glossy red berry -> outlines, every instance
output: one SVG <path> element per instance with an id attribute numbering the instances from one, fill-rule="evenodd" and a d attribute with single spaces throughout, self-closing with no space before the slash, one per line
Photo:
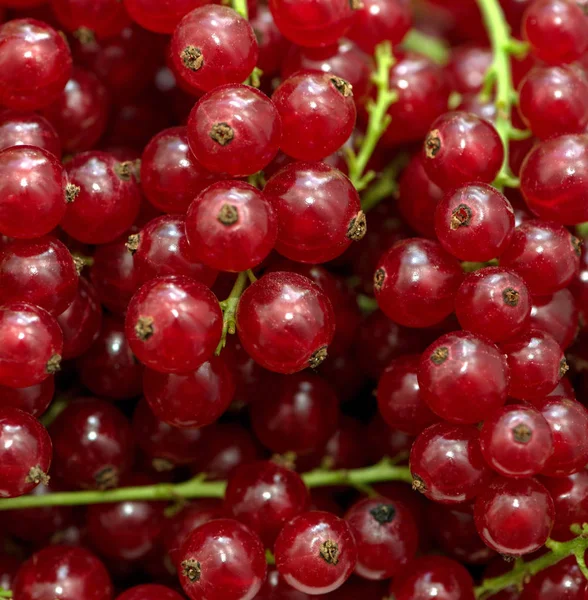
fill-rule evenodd
<path id="1" fill-rule="evenodd" d="M 311 511 L 297 516 L 284 526 L 276 541 L 275 548 L 276 565 L 280 574 L 288 584 L 300 591 L 314 595 L 329 593 L 339 588 L 349 577 L 356 566 L 358 558 L 356 545 L 351 528 L 346 521 L 330 513 L 319 511 Z"/>
<path id="2" fill-rule="evenodd" d="M 51 8 L 61 26 L 66 30 L 71 33 L 83 43 L 91 43 L 94 36 L 101 38 L 116 35 L 129 23 L 129 18 L 120 0 L 51 0 Z"/>
<path id="3" fill-rule="evenodd" d="M 461 267 L 457 260 L 450 255 L 436 242 L 420 238 L 413 238 L 395 243 L 381 258 L 374 275 L 374 293 L 379 306 L 386 315 L 395 322 L 408 327 L 429 327 L 440 322 L 453 312 L 455 295 L 463 277 Z"/>
<path id="4" fill-rule="evenodd" d="M 275 209 L 278 219 L 278 233 L 276 249 L 282 255 L 295 261 L 316 264 L 331 260 L 342 254 L 354 241 L 360 241 L 366 233 L 366 218 L 361 208 L 359 195 L 348 178 L 337 169 L 320 162 L 296 162 L 287 166 L 270 178 L 264 189 L 264 193 Z"/>
<path id="5" fill-rule="evenodd" d="M 258 53 L 258 48 L 254 32 L 249 22 L 227 6 L 205 5 L 190 12 L 184 16 L 175 29 L 170 42 L 169 55 L 173 70 L 187 88 L 192 91 L 209 91 L 221 85 L 231 83 L 241 83 L 249 76 L 256 64 Z"/>
<path id="6" fill-rule="evenodd" d="M 321 160 L 338 150 L 349 138 L 355 125 L 356 109 L 353 99 L 353 92 L 348 82 L 333 74 L 313 72 L 300 72 L 284 80 L 272 95 L 272 100 L 276 107 L 281 118 L 282 126 L 281 150 L 290 156 L 299 160 Z"/>
<path id="7" fill-rule="evenodd" d="M 488 69 L 491 65 L 493 57 L 491 50 L 485 47 L 471 44 L 463 45 L 452 48 L 450 61 L 447 67 L 453 83 L 454 89 L 461 94 L 474 94 L 482 90 L 484 79 Z"/>
<path id="8" fill-rule="evenodd" d="M 479 433 L 475 426 L 454 425 L 449 423 L 438 423 L 424 430 L 417 438 L 412 447 L 410 455 L 410 467 L 413 478 L 413 488 L 419 491 L 431 500 L 445 504 L 458 504 L 473 499 L 486 487 L 492 476 L 491 471 L 485 462 L 480 448 Z"/>
<path id="9" fill-rule="evenodd" d="M 514 272 L 500 267 L 487 267 L 478 270 L 466 276 L 456 295 L 455 306 L 456 315 L 462 328 L 473 333 L 484 337 L 494 342 L 504 341 L 522 331 L 527 325 L 531 323 L 532 299 L 524 280 Z"/>
<path id="10" fill-rule="evenodd" d="M 232 84 L 214 88 L 199 100 L 191 111 L 188 123 L 188 137 L 190 148 L 199 163 L 206 169 L 215 173 L 225 173 L 234 177 L 244 177 L 258 172 L 268 165 L 276 155 L 280 146 L 281 136 L 281 119 L 273 102 L 264 94 L 250 85 Z"/>
<path id="11" fill-rule="evenodd" d="M 24 113 L 14 110 L 5 109 L 0 111 L 0 150 L 13 146 L 20 145 L 34 146 L 40 148 L 49 152 L 58 158 L 61 156 L 61 144 L 59 137 L 52 124 L 42 116 L 35 113 Z"/>
<path id="12" fill-rule="evenodd" d="M 142 27 L 148 30 L 158 33 L 172 33 L 179 22 L 186 14 L 195 9 L 208 3 L 208 0 L 173 0 L 164 4 L 161 3 L 157 0 L 124 0 L 124 6 L 131 18 Z"/>
<path id="13" fill-rule="evenodd" d="M 47 475 L 52 457 L 52 447 L 51 440 L 46 430 L 35 417 L 19 409 L 3 406 L 0 410 L 0 497 L 14 497 L 29 493 L 41 482 L 46 484 L 49 479 Z"/>
<path id="14" fill-rule="evenodd" d="M 520 600 L 546 600 L 551 597 L 556 598 L 575 600 L 585 600 L 586 584 L 586 579 L 582 573 L 574 556 L 571 556 L 543 570 L 532 577 L 530 581 L 526 582 L 520 596 Z"/>
<path id="15" fill-rule="evenodd" d="M 0 406 L 7 407 L 17 408 L 34 416 L 38 417 L 44 413 L 53 399 L 55 388 L 54 376 L 49 376 L 40 383 L 26 388 L 13 388 L 4 386 L 0 386 Z"/>
<path id="16" fill-rule="evenodd" d="M 212 185 L 202 192 L 191 204 L 186 217 L 186 233 L 190 255 L 210 268 L 225 271 L 238 272 L 250 269 L 260 264 L 269 254 L 275 245 L 278 233 L 278 220 L 273 206 L 263 192 L 245 182 L 233 181 L 222 181 Z"/>
<path id="17" fill-rule="evenodd" d="M 35 110 L 46 106 L 56 99 L 65 86 L 70 76 L 72 67 L 72 57 L 66 41 L 58 32 L 44 22 L 33 19 L 15 19 L 0 26 L 0 105 L 17 110 Z"/>
<path id="18" fill-rule="evenodd" d="M 142 585 L 134 586 L 116 597 L 116 600 L 182 600 L 182 597 L 177 592 L 166 586 L 155 584 L 144 584 Z"/>
<path id="19" fill-rule="evenodd" d="M 533 478 L 517 479 L 498 477 L 481 491 L 476 500 L 474 512 L 477 530 L 484 542 L 491 548 L 503 555 L 512 556 L 521 556 L 535 551 L 542 547 L 549 536 L 554 520 L 554 505 L 550 495 L 543 485 Z"/>
<path id="20" fill-rule="evenodd" d="M 260 591 L 256 597 L 256 600 L 309 600 L 313 597 L 298 590 L 289 585 L 274 567 L 268 571 L 266 580 Z M 340 593 L 337 590 L 338 598 Z"/>
<path id="21" fill-rule="evenodd" d="M 263 546 L 257 535 L 244 525 L 233 519 L 219 519 L 199 526 L 188 538 L 181 549 L 179 559 L 181 570 L 179 574 L 180 582 L 185 592 L 191 600 L 225 600 L 229 598 L 239 598 L 243 600 L 252 600 L 260 589 L 266 576 L 267 568 Z"/>
<path id="22" fill-rule="evenodd" d="M 577 334 L 579 317 L 578 308 L 572 294 L 569 289 L 564 289 L 547 296 L 535 296 L 533 299 L 529 324 L 532 329 L 537 329 L 549 334 L 555 339 L 563 350 L 570 346 Z"/>
<path id="23" fill-rule="evenodd" d="M 245 291 L 240 300 L 237 312 L 237 328 L 242 345 L 251 357 L 266 369 L 280 373 L 289 374 L 302 370 L 309 366 L 315 368 L 327 357 L 327 349 L 333 338 L 335 327 L 334 312 L 330 301 L 324 292 L 307 278 L 294 273 L 274 272 L 266 275 L 254 283 Z"/>
<path id="24" fill-rule="evenodd" d="M 142 286 L 129 303 L 125 324 L 126 336 L 133 352 L 142 363 L 157 371 L 171 373 L 184 373 L 194 370 L 211 357 L 220 339 L 222 327 L 222 314 L 218 301 L 213 293 L 205 285 L 185 276 L 168 276 L 154 279 Z"/>

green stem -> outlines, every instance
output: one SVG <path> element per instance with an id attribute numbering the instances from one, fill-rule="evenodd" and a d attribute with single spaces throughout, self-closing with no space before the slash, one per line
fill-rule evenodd
<path id="1" fill-rule="evenodd" d="M 221 338 L 216 350 L 216 355 L 220 354 L 226 345 L 227 334 L 233 335 L 236 331 L 236 312 L 240 298 L 247 286 L 248 282 L 254 274 L 249 275 L 247 271 L 242 271 L 238 276 L 228 298 L 220 303 L 223 311 L 223 326 Z"/>
<path id="2" fill-rule="evenodd" d="M 375 179 L 362 196 L 362 211 L 367 212 L 375 207 L 383 200 L 398 193 L 398 185 L 397 180 L 400 173 L 407 165 L 409 161 L 409 155 L 405 153 L 399 153 L 393 160 Z"/>
<path id="3" fill-rule="evenodd" d="M 368 126 L 359 151 L 357 155 L 353 150 L 348 150 L 349 177 L 358 191 L 363 191 L 376 175 L 373 171 L 366 172 L 367 166 L 380 139 L 390 124 L 391 118 L 387 113 L 388 109 L 397 100 L 397 93 L 390 90 L 390 71 L 395 61 L 392 51 L 392 45 L 388 42 L 383 42 L 376 47 L 375 54 L 376 69 L 372 79 L 377 89 L 376 101 L 370 100 L 366 107 L 369 115 Z"/>
<path id="4" fill-rule="evenodd" d="M 13 596 L 12 592 L 11 591 L 0 588 L 0 598 L 12 598 Z"/>
<path id="5" fill-rule="evenodd" d="M 416 52 L 429 58 L 438 64 L 445 65 L 449 60 L 450 55 L 449 46 L 442 40 L 438 38 L 430 36 L 416 29 L 412 29 L 403 40 L 402 45 L 404 49 Z"/>
<path id="6" fill-rule="evenodd" d="M 232 0 L 232 6 L 234 10 L 246 19 L 248 19 L 248 9 L 247 0 Z"/>

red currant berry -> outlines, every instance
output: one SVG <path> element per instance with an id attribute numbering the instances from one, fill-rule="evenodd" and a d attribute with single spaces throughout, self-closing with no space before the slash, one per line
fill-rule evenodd
<path id="1" fill-rule="evenodd" d="M 259 56 L 257 62 L 257 67 L 263 71 L 264 76 L 268 77 L 272 77 L 279 74 L 281 66 L 288 51 L 292 46 L 289 41 L 284 38 L 276 25 L 268 6 L 264 4 L 257 7 L 257 11 L 254 17 L 250 13 L 250 20 L 258 43 L 259 51 Z"/>
<path id="2" fill-rule="evenodd" d="M 469 44 L 455 47 L 451 49 L 451 59 L 447 67 L 452 79 L 453 87 L 456 91 L 463 95 L 475 94 L 482 90 L 486 74 L 492 62 L 493 58 L 491 50 L 482 46 L 477 46 Z"/>
<path id="3" fill-rule="evenodd" d="M 11 591 L 15 576 L 21 565 L 21 560 L 14 556 L 2 553 L 0 556 L 0 586 L 6 591 Z"/>
<path id="4" fill-rule="evenodd" d="M 311 600 L 312 596 L 295 589 L 285 582 L 274 566 L 273 570 L 269 570 L 266 580 L 260 591 L 256 597 L 256 600 Z M 337 597 L 341 598 L 339 591 L 337 589 Z"/>
<path id="5" fill-rule="evenodd" d="M 38 384 L 24 388 L 13 388 L 4 386 L 0 386 L 0 406 L 8 408 L 17 408 L 34 416 L 38 417 L 46 411 L 53 399 L 55 388 L 54 376 L 50 376 Z"/>
<path id="6" fill-rule="evenodd" d="M 413 478 L 413 488 L 419 491 L 431 500 L 445 504 L 459 504 L 475 498 L 487 485 L 492 476 L 489 468 L 485 462 L 480 448 L 479 433 L 475 426 L 454 425 L 449 423 L 438 423 L 424 430 L 417 438 L 412 447 L 410 455 L 410 467 Z"/>
<path id="7" fill-rule="evenodd" d="M 575 557 L 571 556 L 541 571 L 532 577 L 525 584 L 520 596 L 520 600 L 547 600 L 550 598 L 557 598 L 573 600 L 586 600 L 586 579 L 579 568 L 578 563 Z"/>
<path id="8" fill-rule="evenodd" d="M 165 373 L 185 373 L 196 369 L 212 356 L 220 339 L 222 330 L 222 314 L 218 301 L 213 293 L 205 285 L 185 276 L 167 276 L 154 279 L 143 285 L 130 301 L 126 316 L 125 325 L 126 336 L 133 352 L 142 363 L 157 371 Z"/>
<path id="9" fill-rule="evenodd" d="M 166 33 L 171 34 L 183 17 L 191 11 L 199 7 L 209 3 L 208 0 L 173 0 L 169 2 L 162 3 L 158 0 L 124 0 L 124 6 L 131 18 L 142 27 L 150 31 L 158 33 Z"/>
<path id="10" fill-rule="evenodd" d="M 267 568 L 263 546 L 259 538 L 248 528 L 234 519 L 218 519 L 202 525 L 192 532 L 181 548 L 179 563 L 181 567 L 179 578 L 184 591 L 191 600 L 225 600 L 229 598 L 238 598 L 242 600 L 252 600 L 260 589 L 266 577 Z"/>
<path id="11" fill-rule="evenodd" d="M 129 18 L 120 0 L 51 0 L 51 8 L 61 26 L 80 40 L 81 43 L 91 43 L 95 36 L 101 38 L 116 35 L 129 23 Z"/>
<path id="12" fill-rule="evenodd" d="M 550 535 L 554 520 L 554 505 L 550 495 L 543 485 L 533 478 L 517 479 L 498 477 L 481 491 L 476 500 L 474 512 L 477 530 L 483 541 L 498 553 L 509 556 L 521 556 L 535 551 L 542 547 Z"/>
<path id="13" fill-rule="evenodd" d="M 144 584 L 142 585 L 134 586 L 116 597 L 116 600 L 182 600 L 182 597 L 176 592 L 168 587 L 157 584 Z M 128 1 L 124 4 L 128 5 Z"/>
<path id="14" fill-rule="evenodd" d="M 533 297 L 529 326 L 533 329 L 538 329 L 552 336 L 564 350 L 571 345 L 577 334 L 579 317 L 578 310 L 573 296 L 569 289 L 564 289 L 548 296 L 537 296 Z"/>
<path id="15" fill-rule="evenodd" d="M 61 156 L 61 143 L 59 137 L 52 124 L 45 118 L 35 113 L 24 113 L 5 109 L 0 111 L 0 150 L 13 146 L 21 145 L 34 146 L 40 148 L 49 152 L 58 158 Z"/>
<path id="16" fill-rule="evenodd" d="M 460 264 L 437 243 L 426 239 L 414 238 L 397 242 L 381 258 L 374 275 L 374 293 L 379 306 L 386 315 L 395 322 L 408 327 L 429 327 L 440 322 L 453 312 L 455 295 L 463 279 L 463 275 Z"/>
<path id="17" fill-rule="evenodd" d="M 338 150 L 349 138 L 355 125 L 356 117 L 356 109 L 350 84 L 336 75 L 316 72 L 300 72 L 284 80 L 272 95 L 272 100 L 276 107 L 281 118 L 282 126 L 282 138 L 280 146 L 285 153 L 299 160 L 321 160 Z"/>

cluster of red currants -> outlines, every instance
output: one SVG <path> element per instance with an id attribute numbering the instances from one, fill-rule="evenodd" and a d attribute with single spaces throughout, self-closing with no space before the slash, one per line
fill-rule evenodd
<path id="1" fill-rule="evenodd" d="M 582 248 L 588 214 L 588 18 L 581 0 L 265 0 L 0 0 L 0 543 L 0 597 L 21 600 L 113 600 L 201 600 L 303 600 L 313 597 L 374 600 L 472 600 L 494 594 L 500 600 L 588 600 L 584 555 L 588 539 L 588 358 L 588 254 Z"/>

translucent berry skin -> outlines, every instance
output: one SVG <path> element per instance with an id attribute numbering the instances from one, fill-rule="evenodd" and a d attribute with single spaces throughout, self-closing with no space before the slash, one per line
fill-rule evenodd
<path id="1" fill-rule="evenodd" d="M 269 571 L 265 582 L 255 600 L 309 600 L 313 597 L 301 591 L 296 590 L 286 583 L 274 566 Z"/>
<path id="2" fill-rule="evenodd" d="M 532 53 L 539 59 L 549 64 L 555 64 L 568 63 L 578 59 L 584 52 L 588 46 L 588 25 L 581 7 L 575 3 L 564 0 L 538 0 L 530 5 L 524 15 L 522 25 L 522 32 L 526 40 L 530 43 Z"/>
<path id="3" fill-rule="evenodd" d="M 273 206 L 263 192 L 244 182 L 227 180 L 215 183 L 202 192 L 191 204 L 186 217 L 186 236 L 189 243 L 189 251 L 194 258 L 211 269 L 235 272 L 245 271 L 259 265 L 269 254 L 275 245 L 278 233 L 278 220 Z"/>
<path id="4" fill-rule="evenodd" d="M 107 570 L 100 560 L 89 551 L 81 547 L 54 545 L 46 547 L 33 555 L 19 570 L 13 585 L 13 593 L 23 600 L 36 600 L 42 598 L 59 598 L 65 600 L 77 600 L 81 598 L 88 600 L 111 600 L 113 592 L 113 587 Z"/>
<path id="5" fill-rule="evenodd" d="M 533 299 L 529 324 L 532 329 L 538 329 L 551 335 L 558 343 L 563 350 L 569 347 L 575 338 L 578 328 L 579 315 L 577 306 L 573 296 L 569 289 L 563 289 L 551 295 L 545 296 L 535 296 Z"/>
<path id="6" fill-rule="evenodd" d="M 260 589 L 265 579 L 267 570 L 264 548 L 258 536 L 244 525 L 233 519 L 219 519 L 202 525 L 192 532 L 182 547 L 179 560 L 181 567 L 179 577 L 183 590 L 191 600 L 225 600 L 229 598 L 238 598 L 242 600 L 252 600 Z M 225 560 L 227 556 L 231 557 L 230 561 Z"/>
<path id="7" fill-rule="evenodd" d="M 66 212 L 66 188 L 68 181 L 65 171 L 55 156 L 40 148 L 22 145 L 8 148 L 0 152 L 0 195 L 2 199 L 0 210 L 0 232 L 5 235 L 17 238 L 34 238 L 47 234 L 61 222 Z"/>
<path id="8" fill-rule="evenodd" d="M 417 375 L 420 363 L 420 355 L 407 355 L 391 361 L 382 374 L 378 383 L 377 396 L 379 412 L 391 428 L 398 429 L 411 435 L 418 435 L 422 430 L 438 421 L 438 417 L 430 409 L 421 396 Z"/>
<path id="9" fill-rule="evenodd" d="M 159 0 L 124 0 L 124 7 L 132 19 L 142 27 L 150 31 L 158 33 L 172 33 L 182 18 L 191 11 L 208 3 L 208 0 L 174 0 L 163 2 Z"/>
<path id="10" fill-rule="evenodd" d="M 563 353 L 559 345 L 549 334 L 536 330 L 529 330 L 506 342 L 501 345 L 501 350 L 505 355 L 508 362 L 510 377 L 508 392 L 510 396 L 520 399 L 525 399 L 544 396 L 551 392 L 568 369 L 568 366 Z"/>
<path id="11" fill-rule="evenodd" d="M 491 65 L 493 56 L 491 50 L 483 46 L 479 46 L 470 44 L 452 47 L 450 61 L 447 68 L 451 76 L 452 82 L 455 90 L 464 95 L 476 94 L 482 90 L 485 75 L 488 69 Z"/>
<path id="12" fill-rule="evenodd" d="M 485 420 L 480 432 L 480 442 L 483 456 L 489 465 L 500 474 L 506 477 L 530 477 L 540 473 L 553 452 L 553 439 L 548 423 L 538 410 L 532 406 L 510 404 L 492 414 L 490 418 Z"/>
<path id="13" fill-rule="evenodd" d="M 450 255 L 436 242 L 420 238 L 414 238 L 397 242 L 381 258 L 374 275 L 374 287 L 375 297 L 381 310 L 396 323 L 409 327 L 429 327 L 440 322 L 453 311 L 455 294 L 463 278 L 461 267 L 457 260 Z"/>
<path id="14" fill-rule="evenodd" d="M 417 525 L 410 510 L 403 504 L 384 497 L 374 497 L 361 500 L 352 505 L 344 516 L 351 529 L 357 545 L 358 559 L 355 571 L 360 577 L 371 580 L 382 580 L 398 575 L 415 556 L 419 542 Z"/>
<path id="15" fill-rule="evenodd" d="M 133 352 L 142 363 L 155 370 L 166 373 L 185 373 L 196 369 L 212 356 L 221 336 L 222 328 L 222 314 L 218 301 L 213 293 L 205 285 L 185 276 L 168 276 L 154 279 L 143 285 L 130 301 L 126 316 L 125 325 L 126 336 Z"/>
<path id="16" fill-rule="evenodd" d="M 361 210 L 359 195 L 348 178 L 338 170 L 321 162 L 296 162 L 285 167 L 269 179 L 264 189 L 264 193 L 276 211 L 278 222 L 278 235 L 275 247 L 280 254 L 295 261 L 316 264 L 326 262 L 339 256 L 355 241 L 361 240 L 366 232 L 365 216 Z"/>
<path id="17" fill-rule="evenodd" d="M 190 148 L 197 160 L 206 169 L 215 173 L 226 173 L 234 177 L 244 177 L 258 172 L 268 165 L 276 155 L 280 146 L 281 136 L 281 121 L 277 110 L 272 101 L 264 94 L 251 86 L 238 84 L 232 84 L 218 87 L 209 92 L 198 101 L 192 110 L 188 122 L 188 137 Z"/>
<path id="18" fill-rule="evenodd" d="M 484 337 L 493 342 L 501 342 L 516 335 L 531 323 L 532 298 L 524 281 L 514 272 L 501 267 L 487 267 L 478 270 L 466 276 L 456 295 L 455 306 L 456 315 L 462 328 L 473 333 Z"/>
<path id="19" fill-rule="evenodd" d="M 321 0 L 317 3 L 312 0 L 270 0 L 269 6 L 275 22 L 278 28 L 285 37 L 296 44 L 307 47 L 317 47 L 329 45 L 337 42 L 349 29 L 355 17 L 355 12 L 349 0 Z"/>
<path id="20" fill-rule="evenodd" d="M 403 573 L 392 581 L 390 591 L 396 600 L 424 600 L 428 597 L 434 597 L 440 600 L 474 600 L 473 580 L 465 567 L 456 561 L 443 556 L 422 556 L 410 563 Z"/>
<path id="21" fill-rule="evenodd" d="M 183 126 L 165 129 L 153 137 L 146 146 L 143 152 L 141 162 L 141 187 L 149 202 L 164 212 L 171 213 L 185 213 L 192 200 L 203 190 L 217 180 L 217 176 L 209 172 L 197 162 L 189 147 L 187 127 Z"/>
<path id="22" fill-rule="evenodd" d="M 525 584 L 520 596 L 520 600 L 546 600 L 549 598 L 560 598 L 563 600 L 585 600 L 586 584 L 586 579 L 581 572 L 575 557 L 571 556 L 546 569 L 541 571 L 535 575 Z"/>
<path id="23" fill-rule="evenodd" d="M 188 89 L 194 92 L 201 91 L 210 91 L 219 86 L 230 83 L 240 83 L 246 79 L 255 67 L 258 55 L 258 47 L 254 32 L 249 22 L 233 10 L 225 6 L 205 5 L 190 12 L 182 18 L 173 33 L 170 44 L 170 59 L 173 70 Z"/>
<path id="24" fill-rule="evenodd" d="M 25 113 L 4 109 L 0 111 L 0 151 L 12 146 L 21 145 L 34 146 L 40 148 L 49 152 L 58 158 L 61 156 L 61 143 L 58 135 L 53 126 L 47 119 L 35 113 Z"/>
<path id="25" fill-rule="evenodd" d="M 310 501 L 309 493 L 299 474 L 270 461 L 258 461 L 238 466 L 228 480 L 224 503 L 227 512 L 257 533 L 266 547 L 271 549 L 284 524 L 309 508 Z"/>
<path id="26" fill-rule="evenodd" d="M 55 388 L 54 376 L 49 376 L 40 383 L 26 388 L 13 388 L 4 386 L 0 386 L 0 405 L 3 407 L 10 407 L 19 409 L 32 415 L 38 417 L 44 413 L 53 399 Z"/>
<path id="27" fill-rule="evenodd" d="M 438 186 L 445 191 L 473 182 L 491 183 L 496 177 L 504 161 L 504 149 L 500 136 L 492 124 L 471 113 L 457 111 L 444 114 L 433 122 L 427 135 L 423 149 L 424 166 L 428 176 Z"/>
<path id="28" fill-rule="evenodd" d="M 133 257 L 136 284 L 141 285 L 158 276 L 183 275 L 190 277 L 210 287 L 214 284 L 218 274 L 216 270 L 194 260 L 194 251 L 190 248 L 186 233 L 186 219 L 179 215 L 163 215 L 148 222 L 139 233 L 129 239 L 127 245 Z"/>
<path id="29" fill-rule="evenodd" d="M 59 370 L 63 343 L 62 333 L 55 319 L 43 309 L 24 302 L 16 302 L 0 307 L 0 385 L 18 388 L 25 388 L 39 383 Z"/>
<path id="30" fill-rule="evenodd" d="M 502 255 L 511 240 L 515 224 L 514 212 L 510 203 L 504 195 L 490 185 L 480 183 L 467 185 L 449 192 L 438 202 L 435 212 L 435 231 L 440 242 L 445 250 L 461 260 L 484 262 Z"/>
<path id="31" fill-rule="evenodd" d="M 498 477 L 481 491 L 476 500 L 474 511 L 477 530 L 483 541 L 491 548 L 502 555 L 511 556 L 521 556 L 535 551 L 542 547 L 549 536 L 554 520 L 554 504 L 547 490 L 536 480 L 531 478 L 515 479 Z"/>
<path id="32" fill-rule="evenodd" d="M 0 304 L 6 304 L 17 301 L 24 301 L 39 306 L 55 316 L 66 310 L 75 298 L 79 279 L 73 257 L 65 245 L 54 237 L 46 236 L 32 240 L 15 240 L 0 250 Z"/>
<path id="33" fill-rule="evenodd" d="M 283 81 L 272 95 L 272 100 L 281 118 L 282 128 L 282 137 L 280 146 L 283 152 L 299 160 L 321 160 L 338 150 L 349 138 L 355 125 L 356 117 L 356 109 L 351 88 L 346 81 L 332 74 L 313 72 L 300 72 Z"/>
<path id="34" fill-rule="evenodd" d="M 501 266 L 511 269 L 520 275 L 533 295 L 542 295 L 551 294 L 568 286 L 579 270 L 580 264 L 580 242 L 564 227 L 552 222 L 536 220 L 529 220 L 515 228 L 510 243 L 500 258 Z"/>
<path id="35" fill-rule="evenodd" d="M 578 224 L 588 219 L 588 209 L 584 201 L 583 193 L 588 176 L 588 134 L 567 135 L 544 141 L 534 147 L 525 158 L 521 170 L 521 190 L 528 206 L 533 213 L 544 220 L 551 220 L 568 225 Z"/>
<path id="36" fill-rule="evenodd" d="M 52 444 L 48 433 L 35 417 L 17 408 L 2 406 L 0 410 L 0 498 L 14 497 L 29 493 L 35 488 L 37 484 L 46 479 L 52 459 Z"/>
<path id="37" fill-rule="evenodd" d="M 142 585 L 134 586 L 116 597 L 116 600 L 182 600 L 182 597 L 175 591 L 165 586 L 157 584 L 144 584 Z"/>
<path id="38" fill-rule="evenodd" d="M 444 504 L 458 504 L 473 499 L 486 487 L 492 476 L 491 471 L 484 460 L 480 449 L 479 432 L 475 426 L 454 425 L 449 423 L 438 423 L 424 430 L 416 439 L 410 452 L 410 467 L 413 478 L 413 487 L 424 494 L 428 499 Z"/>
<path id="39" fill-rule="evenodd" d="M 72 57 L 66 41 L 58 32 L 44 22 L 33 19 L 15 19 L 0 26 L 0 105 L 17 110 L 35 110 L 48 105 L 60 94 L 69 79 L 72 68 Z"/>
<path id="40" fill-rule="evenodd" d="M 120 480 L 130 469 L 133 459 L 133 437 L 128 421 L 124 416 L 112 403 L 94 398 L 80 398 L 69 404 L 51 425 L 50 431 L 54 446 L 54 468 L 57 475 L 71 486 L 89 489 L 106 489 L 118 486 Z"/>
<path id="41" fill-rule="evenodd" d="M 120 0 L 51 0 L 51 8 L 61 26 L 76 37 L 84 38 L 84 33 L 88 30 L 89 35 L 94 35 L 101 38 L 117 35 L 129 22 L 129 18 Z"/>
<path id="42" fill-rule="evenodd" d="M 583 405 L 576 401 L 565 397 L 548 397 L 539 399 L 533 399 L 533 405 L 540 410 L 543 416 L 547 421 L 552 433 L 554 450 L 541 473 L 551 477 L 564 477 L 581 471 L 588 461 L 588 441 L 585 436 L 585 432 L 588 425 L 588 411 Z"/>
<path id="43" fill-rule="evenodd" d="M 316 367 L 326 358 L 327 349 L 333 338 L 335 327 L 334 312 L 330 301 L 324 292 L 307 278 L 294 273 L 277 272 L 267 274 L 254 283 L 245 291 L 240 300 L 237 312 L 237 327 L 242 346 L 255 361 L 268 370 L 286 374 L 295 373 L 309 366 Z"/>
<path id="44" fill-rule="evenodd" d="M 280 574 L 289 585 L 300 591 L 313 595 L 329 593 L 337 589 L 349 578 L 356 566 L 358 558 L 356 544 L 350 527 L 347 522 L 330 513 L 319 511 L 310 511 L 297 516 L 284 526 L 276 541 L 275 548 L 276 565 Z"/>

